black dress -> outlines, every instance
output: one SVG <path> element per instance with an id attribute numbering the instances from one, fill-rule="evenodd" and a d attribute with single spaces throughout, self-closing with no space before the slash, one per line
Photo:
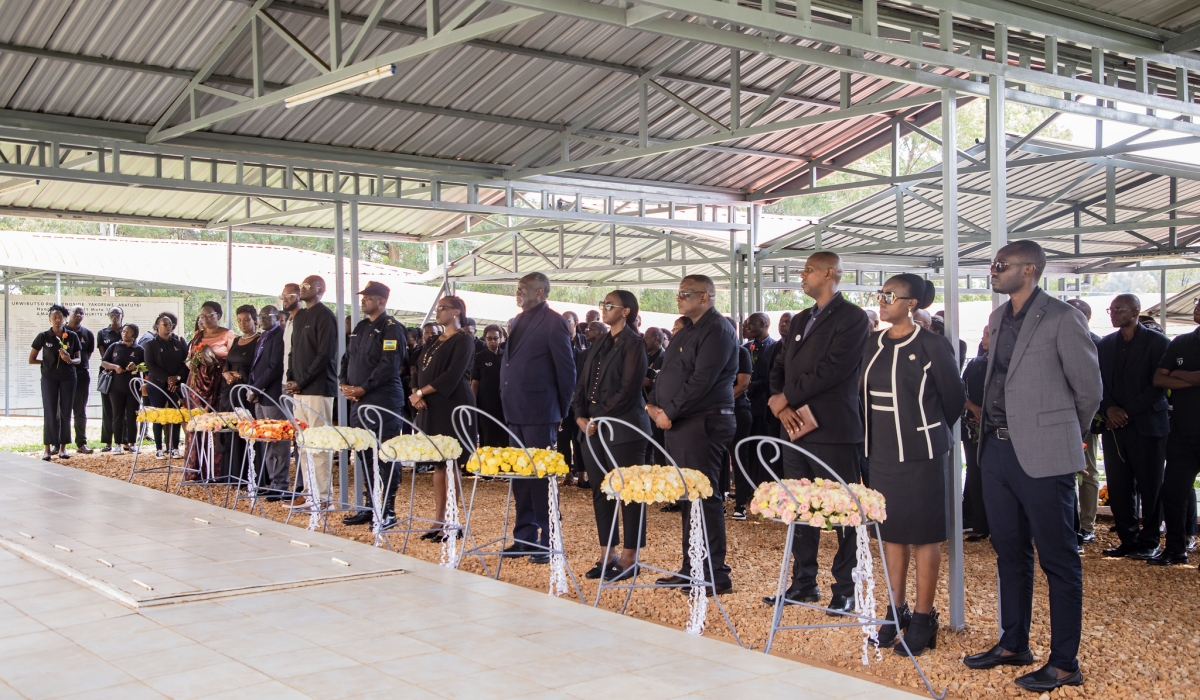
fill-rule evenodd
<path id="1" fill-rule="evenodd" d="M 222 389 L 219 411 L 232 411 L 237 404 L 232 391 L 236 385 L 249 383 L 250 374 L 259 340 L 257 335 L 250 343 L 242 344 L 236 340 L 230 346 L 225 363 L 225 371 L 239 373 L 239 379 L 232 383 L 226 382 Z"/>
<path id="2" fill-rule="evenodd" d="M 427 386 L 433 387 L 437 391 L 424 397 L 425 409 L 417 412 L 416 426 L 429 435 L 440 435 L 457 437 L 451 418 L 453 409 L 462 405 L 476 406 L 475 398 L 469 383 L 469 373 L 475 354 L 474 340 L 468 333 L 460 332 L 443 341 L 439 338 L 426 345 L 417 360 L 414 390 Z M 468 447 L 464 444 L 464 457 Z"/>
<path id="3" fill-rule="evenodd" d="M 880 492 L 886 499 L 887 518 L 880 525 L 882 540 L 897 544 L 928 544 L 946 541 L 946 477 L 949 467 L 949 452 L 935 455 L 933 459 L 907 459 L 900 461 L 898 436 L 895 429 L 892 375 L 893 347 L 909 338 L 891 339 L 884 333 L 882 339 L 884 348 L 872 365 L 866 379 L 870 405 L 869 418 L 872 422 L 869 450 L 871 488 Z"/>
<path id="4" fill-rule="evenodd" d="M 481 446 L 504 447 L 509 446 L 509 436 L 501 426 L 505 422 L 500 392 L 500 375 L 501 359 L 499 355 L 490 351 L 485 348 L 476 354 L 473 377 L 479 384 L 476 400 L 479 408 L 500 421 L 500 425 L 484 419 L 479 423 L 479 442 Z"/>

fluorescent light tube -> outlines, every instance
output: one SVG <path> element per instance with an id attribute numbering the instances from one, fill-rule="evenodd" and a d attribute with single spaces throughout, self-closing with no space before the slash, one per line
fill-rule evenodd
<path id="1" fill-rule="evenodd" d="M 289 108 L 336 94 L 358 86 L 384 79 L 395 74 L 395 64 L 389 64 L 315 88 L 285 99 L 285 106 Z"/>

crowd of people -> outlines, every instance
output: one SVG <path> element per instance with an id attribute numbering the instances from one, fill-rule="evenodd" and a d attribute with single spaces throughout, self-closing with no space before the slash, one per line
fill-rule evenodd
<path id="1" fill-rule="evenodd" d="M 963 659 L 970 668 L 1033 664 L 1029 645 L 1035 553 L 1049 583 L 1052 650 L 1044 667 L 1015 679 L 1021 687 L 1040 692 L 1083 682 L 1077 659 L 1081 631 L 1083 546 L 1093 541 L 1098 494 L 1097 441 L 1104 453 L 1108 498 L 1120 544 L 1102 554 L 1167 565 L 1187 563 L 1196 528 L 1194 481 L 1200 468 L 1200 330 L 1171 339 L 1145 324 L 1136 295 L 1118 295 L 1108 309 L 1115 332 L 1101 339 L 1088 331 L 1089 307 L 1081 300 L 1059 301 L 1038 286 L 1047 258 L 1038 243 L 1021 240 L 1000 249 L 991 265 L 991 287 L 1009 300 L 993 312 L 976 356 L 964 365 L 967 346 L 948 342 L 942 317 L 930 314 L 934 283 L 910 273 L 890 277 L 875 296 L 878 310 L 859 308 L 840 293 L 841 259 L 831 252 L 814 253 L 801 273 L 803 291 L 815 303 L 797 314 L 783 313 L 774 340 L 767 315 L 752 313 L 740 328 L 716 311 L 714 282 L 701 274 L 685 276 L 675 294 L 680 315 L 673 328 L 641 328 L 637 296 L 615 290 L 583 318 L 549 308 L 550 280 L 538 272 L 521 278 L 515 294 L 521 312 L 504 326 L 488 324 L 480 337 L 461 297 L 441 296 L 429 322 L 411 330 L 386 313 L 389 289 L 373 281 L 360 292 L 362 320 L 348 332 L 339 368 L 337 317 L 321 302 L 326 282 L 316 275 L 284 288 L 276 305 L 236 309 L 237 333 L 222 325 L 221 304 L 205 302 L 189 342 L 175 334 L 177 318 L 162 313 L 145 337 L 113 307 L 107 328 L 95 335 L 81 326 L 83 309 L 50 308 L 50 327 L 34 340 L 29 362 L 41 365 L 47 459 L 66 456 L 72 414 L 80 452 L 87 451 L 80 406 L 86 405 L 88 354 L 103 353 L 103 450 L 135 449 L 133 376 L 147 377 L 146 405 L 202 403 L 228 410 L 241 383 L 260 417 L 281 417 L 276 399 L 292 396 L 298 419 L 315 426 L 333 423 L 335 395 L 349 401 L 348 425 L 376 429 L 384 440 L 403 431 L 401 416 L 428 434 L 456 435 L 450 414 L 461 405 L 473 406 L 492 417 L 469 425 L 478 445 L 556 448 L 569 458 L 571 483 L 592 490 L 599 555 L 587 578 L 620 581 L 636 575 L 635 554 L 646 543 L 642 508 L 610 501 L 600 488 L 606 470 L 663 461 L 659 445 L 678 463 L 708 476 L 714 495 L 703 499 L 712 594 L 732 591 L 734 570 L 726 558 L 726 517 L 743 521 L 753 489 L 773 477 L 795 479 L 836 476 L 880 491 L 888 503 L 881 530 L 893 599 L 878 645 L 917 655 L 936 646 L 940 620 L 934 605 L 947 523 L 952 446 L 961 439 L 968 467 L 962 509 L 970 540 L 990 539 L 999 565 L 1002 639 L 994 648 Z M 295 509 L 327 509 L 332 500 L 331 454 L 317 455 L 312 484 L 289 489 L 289 446 L 280 442 L 261 453 L 266 495 Z M 512 483 L 516 514 L 508 555 L 549 562 L 548 482 L 531 478 Z M 820 528 L 800 527 L 794 535 L 792 573 L 784 604 L 822 601 L 817 583 Z M 853 611 L 856 539 L 846 528 L 835 528 L 830 615 Z M 680 573 L 657 582 L 689 590 L 689 501 L 664 507 L 681 513 Z M 737 443 L 748 435 L 777 436 L 803 449 L 785 450 L 773 462 L 749 448 L 733 460 Z M 156 457 L 179 456 L 176 426 L 154 426 Z M 386 525 L 393 523 L 399 468 L 384 463 Z M 227 476 L 238 468 L 238 438 L 226 435 L 217 448 Z M 447 466 L 434 469 L 437 522 L 445 520 Z M 598 435 L 593 418 L 617 418 L 628 425 Z M 364 405 L 380 407 L 383 426 L 364 425 Z M 347 515 L 347 524 L 370 522 L 369 510 Z M 447 529 L 426 534 L 434 541 L 457 534 Z M 914 598 L 907 598 L 909 568 L 915 573 Z M 203 476 L 189 461 L 189 479 Z M 363 484 L 373 480 L 363 459 Z M 1158 546 L 1164 521 L 1167 547 Z"/>

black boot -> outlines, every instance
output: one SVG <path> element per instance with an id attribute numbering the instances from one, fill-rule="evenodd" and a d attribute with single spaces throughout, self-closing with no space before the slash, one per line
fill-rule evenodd
<path id="1" fill-rule="evenodd" d="M 920 656 L 926 648 L 936 649 L 938 625 L 938 617 L 936 609 L 932 609 L 929 614 L 913 613 L 910 624 L 903 637 L 904 643 L 895 646 L 893 650 L 897 655 L 908 656 L 910 651 L 912 656 Z M 906 652 L 905 645 L 909 648 Z"/>
<path id="2" fill-rule="evenodd" d="M 890 647 L 895 643 L 897 632 L 897 627 L 892 625 L 881 625 L 878 631 L 878 646 L 882 648 Z M 912 618 L 912 614 L 905 601 L 898 609 L 899 615 L 899 630 L 904 630 L 908 628 Z M 895 619 L 893 616 L 893 609 L 890 604 L 887 609 L 885 619 L 891 621 Z"/>

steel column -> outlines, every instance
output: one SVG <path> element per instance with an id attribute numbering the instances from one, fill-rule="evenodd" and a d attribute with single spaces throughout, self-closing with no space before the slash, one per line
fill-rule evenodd
<path id="1" fill-rule="evenodd" d="M 334 256 L 335 260 L 335 307 L 337 323 L 337 354 L 334 367 L 340 367 L 342 357 L 346 349 L 344 327 L 345 307 L 344 252 L 343 202 L 337 201 L 334 208 L 335 216 Z M 338 502 L 347 503 L 348 451 L 341 451 L 339 461 L 339 491 Z M 338 395 L 336 399 L 338 411 L 338 425 L 348 426 L 347 402 L 344 396 Z M 341 175 L 335 171 L 333 180 L 339 183 Z"/>
<path id="2" fill-rule="evenodd" d="M 994 257 L 1007 242 L 1006 199 L 1006 147 L 1005 124 L 1005 95 L 1003 78 L 993 77 L 990 83 L 990 95 L 987 105 L 987 161 L 989 168 L 989 178 L 991 202 L 990 215 L 991 250 Z M 1001 302 L 1000 295 L 992 292 L 992 308 L 997 308 Z"/>
<path id="3" fill-rule="evenodd" d="M 945 315 L 945 330 L 957 359 L 959 349 L 960 321 L 958 298 L 958 258 L 959 254 L 957 196 L 956 99 L 954 90 L 945 90 L 942 94 L 942 176 L 943 296 Z M 963 550 L 962 505 L 963 472 L 962 467 L 961 442 L 955 438 L 952 442 L 948 512 L 949 516 L 948 550 L 950 627 L 956 630 L 965 629 L 964 603 L 965 598 Z M 959 433 L 957 422 L 950 432 L 956 437 Z"/>
<path id="4" fill-rule="evenodd" d="M 349 203 L 350 225 L 350 311 L 352 328 L 357 327 L 360 320 L 360 311 L 359 304 L 355 302 L 355 296 L 361 288 L 359 278 L 359 241 L 358 202 L 353 200 Z M 360 481 L 361 476 L 360 470 L 356 468 L 353 473 L 353 497 L 355 505 L 362 506 L 364 485 Z"/>
<path id="5" fill-rule="evenodd" d="M 10 415 L 11 395 L 11 380 L 10 370 L 11 364 L 10 349 L 10 315 L 9 270 L 5 269 L 3 278 L 4 284 L 4 341 L 5 361 L 4 372 L 5 394 L 5 416 Z"/>
<path id="6" fill-rule="evenodd" d="M 232 299 L 232 286 L 233 250 L 232 243 L 233 231 L 232 226 L 227 227 L 226 236 L 226 294 L 225 296 L 226 306 L 225 310 L 227 322 L 233 325 L 233 321 L 237 319 L 234 311 Z"/>
<path id="7" fill-rule="evenodd" d="M 1167 270 L 1164 269 L 1160 271 L 1160 318 L 1159 322 L 1165 334 L 1167 321 L 1167 304 L 1168 300 L 1167 283 Z"/>

